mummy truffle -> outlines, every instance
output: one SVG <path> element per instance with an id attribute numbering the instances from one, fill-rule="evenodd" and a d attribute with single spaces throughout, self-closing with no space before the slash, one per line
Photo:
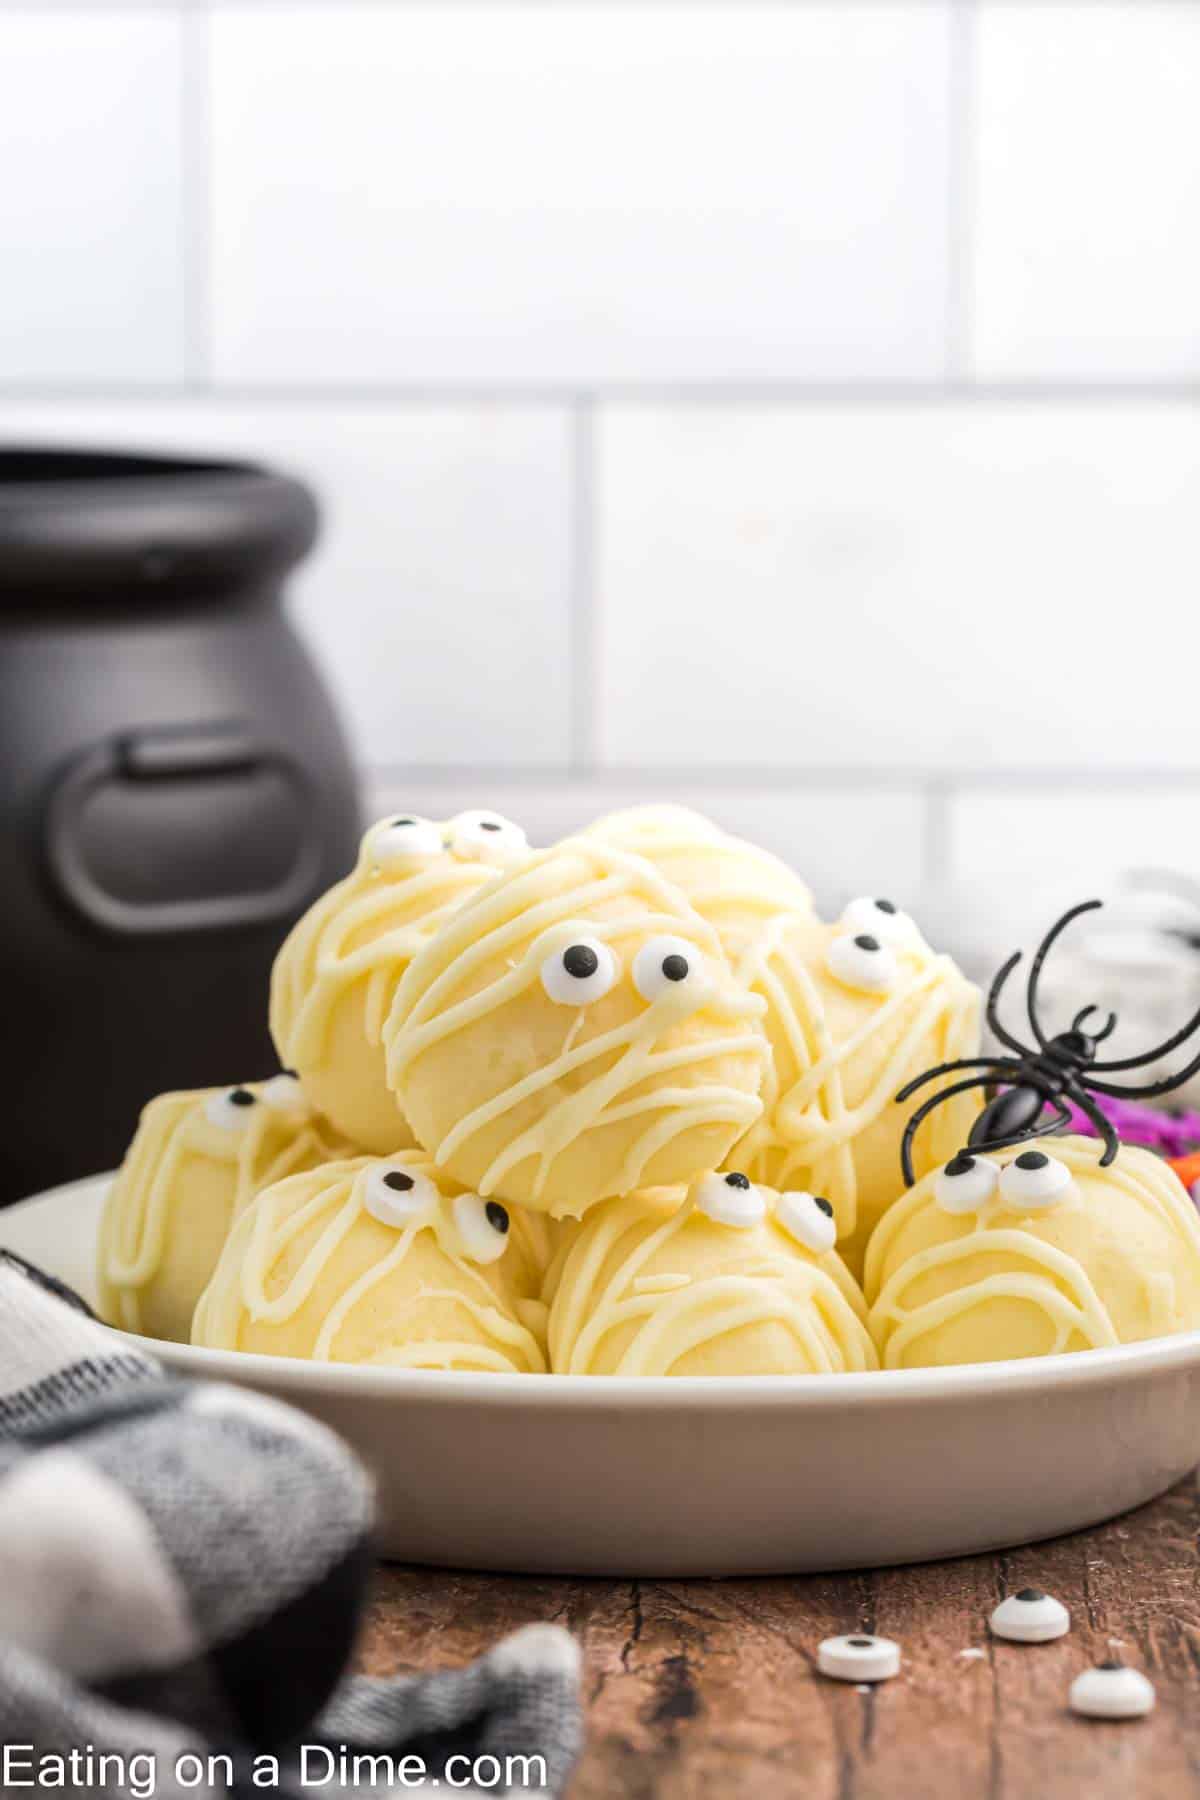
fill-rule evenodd
<path id="1" fill-rule="evenodd" d="M 648 862 L 591 838 L 578 838 L 532 857 L 468 901 L 412 961 L 384 1029 L 390 1080 L 417 1136 L 450 1175 L 473 1190 L 558 1216 L 577 1216 L 605 1196 L 691 1178 L 714 1167 L 760 1113 L 758 1095 L 769 1050 L 757 1023 L 763 1004 L 736 983 L 714 932 Z"/>
<path id="2" fill-rule="evenodd" d="M 910 918 L 884 897 L 854 900 L 835 926 L 794 914 L 774 921 L 741 960 L 740 975 L 766 1003 L 765 1028 L 774 1053 L 763 1092 L 764 1113 L 730 1160 L 774 1187 L 805 1189 L 826 1197 L 833 1206 L 841 1252 L 854 1272 L 861 1271 L 867 1240 L 878 1218 L 902 1191 L 899 1151 L 907 1114 L 893 1100 L 905 1081 L 935 1062 L 974 1054 L 979 1040 L 979 994 L 948 957 L 933 954 Z M 918 1146 L 923 1169 L 943 1164 L 964 1140 L 980 1103 L 973 1098 L 951 1100 L 937 1110 Z"/>
<path id="3" fill-rule="evenodd" d="M 270 1026 L 283 1063 L 299 1072 L 313 1102 L 352 1142 L 381 1154 L 413 1144 L 413 1137 L 386 1079 L 381 1030 L 397 985 L 413 956 L 462 902 L 527 851 L 525 833 L 498 814 L 474 810 L 440 824 L 408 813 L 385 818 L 366 832 L 355 869 L 314 904 L 289 935 L 276 960 L 271 983 Z"/>
<path id="4" fill-rule="evenodd" d="M 263 1186 L 346 1153 L 346 1147 L 309 1108 L 300 1082 L 288 1074 L 267 1081 L 220 1089 L 164 1094 L 148 1103 L 107 1201 L 99 1236 L 97 1270 L 100 1311 L 109 1322 L 131 1331 L 173 1341 L 188 1342 L 194 1307 L 214 1268 L 230 1227 Z"/>
<path id="5" fill-rule="evenodd" d="M 552 1370 L 563 1374 L 718 1375 L 836 1373 L 877 1367 L 860 1292 L 834 1250 L 810 1248 L 779 1215 L 779 1198 L 730 1173 L 701 1177 L 689 1191 L 676 1187 L 607 1200 L 568 1229 L 546 1281 Z"/>
<path id="6" fill-rule="evenodd" d="M 407 1152 L 385 1159 L 353 1158 L 289 1178 L 263 1190 L 235 1226 L 194 1316 L 193 1342 L 201 1346 L 359 1365 L 537 1373 L 546 1367 L 540 1336 L 545 1313 L 523 1290 L 524 1272 L 512 1265 L 513 1218 L 506 1206 L 443 1182 L 422 1152 Z"/>
<path id="7" fill-rule="evenodd" d="M 685 895 L 696 911 L 714 928 L 733 968 L 771 919 L 788 912 L 812 913 L 812 899 L 809 889 L 782 861 L 760 848 L 728 834 L 698 813 L 679 806 L 651 804 L 608 815 L 589 828 L 589 835 L 646 858 Z"/>
<path id="8" fill-rule="evenodd" d="M 964 1153 L 946 1170 L 925 1175 L 882 1219 L 867 1250 L 865 1285 L 873 1334 L 885 1368 L 1010 1360 L 1128 1343 L 1200 1327 L 1200 1223 L 1193 1203 L 1168 1165 L 1145 1149 L 1124 1145 L 1108 1169 L 1099 1164 L 1104 1147 L 1094 1139 L 1057 1137 L 990 1152 L 987 1159 Z M 965 1200 L 946 1205 L 946 1189 L 962 1185 Z"/>

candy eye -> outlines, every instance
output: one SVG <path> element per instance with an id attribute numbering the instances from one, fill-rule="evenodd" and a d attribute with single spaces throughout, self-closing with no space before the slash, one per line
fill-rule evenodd
<path id="1" fill-rule="evenodd" d="M 489 1264 L 498 1260 L 503 1254 L 507 1245 L 510 1223 L 508 1209 L 497 1201 L 484 1199 L 474 1192 L 457 1195 L 452 1204 L 454 1222 L 467 1255 L 475 1262 Z"/>
<path id="2" fill-rule="evenodd" d="M 848 933 L 834 937 L 829 944 L 826 960 L 830 973 L 845 986 L 869 993 L 883 993 L 892 988 L 898 979 L 899 969 L 894 953 L 872 932 L 860 932 L 852 935 Z"/>
<path id="3" fill-rule="evenodd" d="M 689 941 L 673 936 L 662 936 L 649 940 L 638 952 L 633 962 L 632 975 L 635 988 L 641 997 L 649 1003 L 653 1003 L 666 993 L 695 994 L 706 982 L 706 965 L 702 953 Z"/>
<path id="4" fill-rule="evenodd" d="M 915 924 L 909 915 L 903 912 L 891 901 L 885 898 L 860 897 L 851 901 L 844 910 L 840 923 L 850 934 L 864 934 L 874 937 L 881 945 L 900 946 L 911 944 L 917 936 Z"/>
<path id="5" fill-rule="evenodd" d="M 1115 1657 L 1083 1672 L 1072 1683 L 1067 1697 L 1071 1710 L 1084 1716 L 1116 1719 L 1141 1717 L 1153 1710 L 1156 1698 L 1154 1686 L 1142 1672 L 1125 1665 Z"/>
<path id="6" fill-rule="evenodd" d="M 991 1613 L 989 1623 L 991 1632 L 998 1637 L 1019 1642 L 1046 1642 L 1065 1635 L 1070 1625 L 1070 1616 L 1067 1608 L 1057 1599 L 1041 1590 L 1029 1587 L 1007 1596 Z"/>
<path id="7" fill-rule="evenodd" d="M 497 813 L 476 809 L 460 813 L 450 822 L 448 838 L 451 851 L 462 859 L 502 863 L 528 848 L 528 839 L 523 829 Z"/>
<path id="8" fill-rule="evenodd" d="M 736 1228 L 748 1228 L 760 1222 L 766 1216 L 766 1203 L 759 1189 L 741 1172 L 709 1174 L 699 1179 L 690 1192 L 696 1210 L 717 1223 Z"/>
<path id="9" fill-rule="evenodd" d="M 305 1114 L 310 1110 L 299 1078 L 292 1071 L 283 1071 L 260 1085 L 258 1098 L 273 1111 L 295 1116 Z"/>
<path id="10" fill-rule="evenodd" d="M 1000 1179 L 1000 1170 L 996 1163 L 984 1157 L 961 1151 L 937 1173 L 935 1184 L 935 1201 L 943 1211 L 950 1214 L 964 1214 L 979 1210 L 992 1198 Z"/>
<path id="11" fill-rule="evenodd" d="M 544 991 L 551 1000 L 560 1005 L 581 1006 L 601 998 L 611 990 L 618 978 L 618 966 L 612 951 L 602 942 L 592 937 L 580 937 L 545 959 L 541 967 L 540 976 Z"/>
<path id="12" fill-rule="evenodd" d="M 901 1657 L 899 1645 L 892 1639 L 860 1633 L 823 1640 L 818 1646 L 818 1669 L 824 1676 L 856 1683 L 876 1682 L 894 1678 L 900 1671 Z"/>
<path id="13" fill-rule="evenodd" d="M 430 860 L 443 854 L 444 847 L 440 830 L 432 821 L 412 815 L 399 815 L 380 822 L 370 836 L 370 854 L 373 865 L 378 869 L 402 868 L 408 865 Z"/>
<path id="14" fill-rule="evenodd" d="M 1004 1168 L 1000 1177 L 1000 1190 L 1005 1203 L 1016 1210 L 1036 1209 L 1057 1204 L 1072 1183 L 1071 1172 L 1065 1165 L 1041 1151 L 1031 1150 L 1022 1153 Z"/>
<path id="15" fill-rule="evenodd" d="M 827 1199 L 803 1191 L 781 1193 L 775 1214 L 779 1224 L 797 1243 L 817 1254 L 822 1254 L 834 1248 L 837 1234 L 832 1205 Z"/>
<path id="16" fill-rule="evenodd" d="M 205 1116 L 211 1124 L 228 1131 L 241 1130 L 248 1124 L 258 1103 L 257 1096 L 244 1085 L 210 1095 L 205 1105 Z"/>
<path id="17" fill-rule="evenodd" d="M 412 1224 L 415 1219 L 433 1209 L 439 1200 L 439 1191 L 433 1182 L 421 1171 L 398 1164 L 380 1163 L 368 1171 L 363 1198 L 367 1212 L 380 1222 L 389 1226 L 402 1228 Z"/>

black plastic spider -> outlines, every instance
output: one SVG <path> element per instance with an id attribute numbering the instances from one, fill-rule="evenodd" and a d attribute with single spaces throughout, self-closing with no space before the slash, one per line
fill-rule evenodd
<path id="1" fill-rule="evenodd" d="M 1026 1006 L 1037 1049 L 1028 1049 L 998 1020 L 997 1005 L 1003 986 L 1023 954 L 1017 950 L 996 974 L 987 999 L 986 1016 L 993 1033 L 1013 1054 L 964 1059 L 930 1068 L 905 1086 L 895 1098 L 901 1104 L 925 1084 L 962 1069 L 978 1071 L 966 1080 L 944 1087 L 924 1101 L 909 1120 L 902 1140 L 901 1157 L 906 1184 L 913 1185 L 912 1149 L 914 1137 L 924 1119 L 947 1098 L 980 1086 L 990 1090 L 987 1104 L 970 1131 L 967 1148 L 980 1151 L 997 1150 L 1069 1125 L 1071 1117 L 1063 1101 L 1069 1100 L 1087 1116 L 1105 1142 L 1101 1166 L 1111 1165 L 1121 1145 L 1116 1131 L 1092 1098 L 1092 1093 L 1139 1100 L 1167 1094 L 1200 1070 L 1200 1054 L 1175 1074 L 1140 1088 L 1121 1086 L 1096 1077 L 1141 1067 L 1176 1049 L 1200 1027 L 1200 1011 L 1166 1041 L 1141 1055 L 1105 1062 L 1095 1061 L 1097 1048 L 1114 1031 L 1118 1016 L 1112 1012 L 1096 1034 L 1082 1030 L 1084 1021 L 1099 1009 L 1088 1005 L 1076 1015 L 1069 1030 L 1047 1038 L 1037 1016 L 1037 986 L 1047 954 L 1067 926 L 1081 915 L 1103 905 L 1098 899 L 1071 907 L 1049 930 L 1034 956 L 1027 985 Z M 1049 1107 L 1054 1116 L 1043 1117 Z"/>

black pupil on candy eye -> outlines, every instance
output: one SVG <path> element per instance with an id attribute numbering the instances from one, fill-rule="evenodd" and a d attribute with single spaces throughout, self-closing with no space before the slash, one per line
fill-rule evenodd
<path id="1" fill-rule="evenodd" d="M 975 1158 L 965 1153 L 958 1153 L 946 1166 L 946 1174 L 952 1177 L 958 1176 L 968 1173 L 975 1165 Z"/>
<path id="2" fill-rule="evenodd" d="M 1045 1597 L 1044 1591 L 1034 1588 L 1026 1588 L 1017 1592 L 1016 1599 L 1025 1603 L 1034 1603 L 1042 1601 Z"/>
<path id="3" fill-rule="evenodd" d="M 833 1217 L 833 1209 L 831 1204 L 825 1197 L 814 1197 L 814 1204 L 822 1213 L 829 1217 Z"/>
<path id="4" fill-rule="evenodd" d="M 599 966 L 599 959 L 594 949 L 587 945 L 571 945 L 563 954 L 563 967 L 568 974 L 578 979 L 585 979 L 595 974 Z"/>
<path id="5" fill-rule="evenodd" d="M 404 1192 L 412 1190 L 415 1184 L 412 1177 L 400 1171 L 392 1171 L 384 1176 L 384 1185 L 393 1191 Z"/>
<path id="6" fill-rule="evenodd" d="M 247 1107 L 255 1104 L 255 1096 L 247 1089 L 240 1087 L 231 1091 L 229 1098 L 231 1104 L 240 1107 Z"/>
<path id="7" fill-rule="evenodd" d="M 410 827 L 416 824 L 415 819 L 408 817 L 394 818 L 391 823 L 394 828 L 405 827 Z"/>
<path id="8" fill-rule="evenodd" d="M 1016 1158 L 1016 1166 L 1024 1170 L 1036 1170 L 1045 1167 L 1048 1163 L 1049 1159 L 1044 1153 L 1032 1151 L 1024 1153 Z"/>
<path id="9" fill-rule="evenodd" d="M 487 831 L 496 832 L 502 828 L 498 822 L 486 820 L 479 821 L 480 829 Z"/>
<path id="10" fill-rule="evenodd" d="M 897 910 L 896 906 L 889 900 L 885 898 L 877 898 L 875 902 L 876 908 L 885 914 L 894 915 Z"/>
<path id="11" fill-rule="evenodd" d="M 672 982 L 677 982 L 685 979 L 689 972 L 689 964 L 687 958 L 678 953 L 673 953 L 665 957 L 661 966 L 663 975 Z"/>
<path id="12" fill-rule="evenodd" d="M 494 1229 L 503 1234 L 508 1232 L 510 1223 L 508 1211 L 499 1203 L 490 1200 L 486 1206 L 485 1211 L 487 1219 Z"/>
<path id="13" fill-rule="evenodd" d="M 876 952 L 881 948 L 877 939 L 870 935 L 864 934 L 857 936 L 854 940 L 856 946 L 865 951 Z"/>
<path id="14" fill-rule="evenodd" d="M 749 1190 L 751 1181 L 741 1172 L 732 1172 L 725 1177 L 726 1186 L 742 1190 Z"/>
<path id="15" fill-rule="evenodd" d="M 847 1640 L 850 1647 L 857 1648 L 869 1648 L 872 1644 L 872 1639 L 865 1637 L 853 1637 Z"/>

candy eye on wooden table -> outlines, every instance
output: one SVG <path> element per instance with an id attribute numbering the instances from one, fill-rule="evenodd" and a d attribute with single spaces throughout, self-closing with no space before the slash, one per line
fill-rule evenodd
<path id="1" fill-rule="evenodd" d="M 1200 1792 L 1200 1606 L 1195 1545 L 1200 1526 L 1200 1495 L 1191 1476 L 1152 1504 L 1093 1530 L 1018 1550 L 897 1569 L 788 1578 L 617 1582 L 439 1572 L 396 1567 L 380 1570 L 360 1655 L 361 1666 L 374 1673 L 460 1664 L 513 1626 L 551 1617 L 568 1625 L 583 1647 L 588 1739 L 571 1790 L 574 1800 L 691 1800 L 691 1796 L 771 1795 L 773 1800 L 957 1800 L 982 1793 L 999 1800 L 1189 1796 Z M 817 1645 L 836 1634 L 892 1638 L 902 1652 L 899 1675 L 871 1685 L 828 1679 L 817 1672 Z M 993 1635 L 987 1621 L 1003 1598 L 1032 1589 L 1068 1610 L 1071 1628 L 1049 1642 L 1012 1642 Z M 1103 1694 L 1148 1676 L 1156 1701 L 1149 1715 L 1087 1718 L 1071 1710 L 1072 1686 L 1083 1673 L 1118 1659 L 1126 1670 L 1091 1679 Z"/>

